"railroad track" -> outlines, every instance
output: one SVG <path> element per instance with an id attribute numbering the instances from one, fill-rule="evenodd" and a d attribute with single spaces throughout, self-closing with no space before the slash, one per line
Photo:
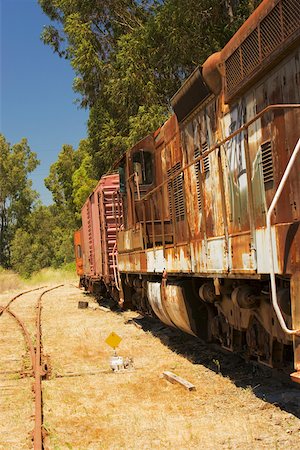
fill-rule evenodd
<path id="1" fill-rule="evenodd" d="M 26 294 L 46 288 L 46 286 L 24 291 L 11 298 L 5 306 L 0 306 L 0 318 L 4 313 L 9 315 L 16 323 L 22 332 L 25 342 L 26 350 L 29 355 L 30 368 L 22 369 L 18 372 L 10 370 L 0 372 L 2 375 L 17 374 L 21 377 L 30 377 L 34 378 L 33 388 L 35 408 L 34 409 L 34 429 L 32 435 L 34 450 L 43 450 L 43 444 L 44 433 L 43 424 L 43 408 L 42 385 L 42 380 L 47 374 L 49 368 L 47 363 L 44 358 L 42 347 L 42 332 L 41 321 L 42 299 L 45 294 L 64 285 L 61 284 L 44 290 L 38 297 L 35 304 L 35 322 L 34 327 L 31 319 L 26 325 L 24 321 L 16 312 L 11 310 L 11 305 L 18 299 Z"/>

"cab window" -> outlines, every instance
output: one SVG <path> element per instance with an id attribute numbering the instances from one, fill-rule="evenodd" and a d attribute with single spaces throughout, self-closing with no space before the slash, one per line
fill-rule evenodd
<path id="1" fill-rule="evenodd" d="M 125 173 L 125 169 L 124 165 L 120 165 L 119 167 L 119 171 L 120 187 L 120 192 L 124 194 L 126 191 L 126 186 Z"/>
<path id="2" fill-rule="evenodd" d="M 135 152 L 133 156 L 133 171 L 138 174 L 139 184 L 144 185 L 151 185 L 153 182 L 153 165 L 152 156 L 151 152 L 144 150 L 140 150 Z"/>

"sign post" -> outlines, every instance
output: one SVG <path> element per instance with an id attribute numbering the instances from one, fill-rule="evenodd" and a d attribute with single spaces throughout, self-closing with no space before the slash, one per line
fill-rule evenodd
<path id="1" fill-rule="evenodd" d="M 106 339 L 105 341 L 109 346 L 113 348 L 114 352 L 114 357 L 113 355 L 110 359 L 110 365 L 112 370 L 115 371 L 119 370 L 124 367 L 123 359 L 121 356 L 117 356 L 116 348 L 117 348 L 122 340 L 123 339 L 114 332 L 112 332 Z"/>

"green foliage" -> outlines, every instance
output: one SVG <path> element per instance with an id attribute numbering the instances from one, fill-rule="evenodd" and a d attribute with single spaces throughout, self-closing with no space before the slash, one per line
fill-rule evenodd
<path id="1" fill-rule="evenodd" d="M 55 163 L 51 165 L 49 176 L 45 180 L 45 184 L 48 189 L 52 192 L 53 199 L 56 205 L 72 207 L 72 192 L 73 188 L 72 183 L 72 175 L 77 165 L 76 156 L 74 149 L 71 145 L 63 145 L 61 152 L 59 154 L 58 159 Z"/>
<path id="2" fill-rule="evenodd" d="M 81 164 L 78 169 L 75 170 L 72 176 L 73 192 L 73 199 L 74 205 L 76 209 L 76 218 L 80 223 L 80 215 L 81 209 L 87 197 L 97 184 L 97 180 L 90 178 L 90 174 L 93 172 L 92 163 L 92 159 L 90 155 L 86 155 L 82 160 Z"/>
<path id="3" fill-rule="evenodd" d="M 31 151 L 26 139 L 23 139 L 18 143 L 12 146 L 7 142 L 4 136 L 0 133 L 0 266 L 9 267 L 10 263 L 10 244 L 15 232 L 27 219 L 33 205 L 37 199 L 37 193 L 32 188 L 32 182 L 28 178 L 28 174 L 32 172 L 39 163 L 35 153 Z"/>
<path id="4" fill-rule="evenodd" d="M 159 105 L 153 105 L 149 107 L 144 106 L 140 106 L 136 115 L 130 117 L 129 122 L 129 145 L 132 146 L 136 143 L 141 139 L 160 126 L 167 120 L 168 116 L 166 112 L 165 108 Z"/>
<path id="5" fill-rule="evenodd" d="M 63 145 L 56 162 L 51 165 L 49 175 L 45 180 L 45 184 L 52 194 L 54 202 L 59 211 L 64 212 L 69 214 L 69 221 L 71 217 L 71 229 L 76 228 L 76 221 L 80 216 L 80 210 L 88 194 L 96 184 L 97 180 L 93 178 L 94 169 L 89 151 L 89 140 L 82 140 L 79 145 L 78 149 L 74 150 L 72 146 L 68 145 Z"/>
<path id="6" fill-rule="evenodd" d="M 54 206 L 47 207 L 39 204 L 28 217 L 26 223 L 21 227 L 17 229 L 11 244 L 11 256 L 12 268 L 25 277 L 29 277 L 32 273 L 51 266 L 57 268 L 65 264 L 69 263 L 74 260 L 73 243 L 73 216 L 69 213 Z"/>
<path id="7" fill-rule="evenodd" d="M 52 47 L 55 52 L 69 60 L 76 73 L 73 88 L 80 96 L 81 106 L 91 108 L 88 124 L 90 163 L 94 170 L 92 178 L 99 178 L 111 165 L 113 161 L 138 139 L 158 127 L 170 111 L 169 100 L 179 87 L 183 79 L 212 53 L 222 48 L 237 29 L 261 0 L 143 0 L 110 0 L 106 1 L 80 0 L 38 0 L 44 11 L 55 23 L 56 28 L 52 25 L 44 29 L 42 36 L 43 41 Z M 81 201 L 84 189 L 77 196 L 75 202 L 77 206 Z"/>
<path id="8" fill-rule="evenodd" d="M 51 265 L 54 253 L 52 248 L 53 244 L 51 239 L 52 229 L 52 217 L 50 212 L 47 207 L 40 206 L 29 216 L 25 227 L 17 229 L 17 230 L 11 244 L 11 256 L 12 266 L 14 270 L 23 275 L 28 276 L 33 272 L 39 270 L 40 268 L 47 267 Z"/>

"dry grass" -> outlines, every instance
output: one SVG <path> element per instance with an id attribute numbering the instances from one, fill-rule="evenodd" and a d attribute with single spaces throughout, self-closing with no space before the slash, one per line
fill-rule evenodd
<path id="1" fill-rule="evenodd" d="M 18 290 L 25 289 L 32 287 L 44 285 L 53 285 L 63 283 L 63 284 L 72 283 L 78 283 L 78 279 L 74 269 L 65 268 L 58 269 L 50 268 L 45 268 L 38 272 L 33 274 L 30 278 L 26 279 L 23 278 L 18 274 L 12 271 L 4 269 L 0 267 L 0 294 L 8 292 L 12 293 Z"/>
<path id="2" fill-rule="evenodd" d="M 14 380 L 10 379 L 6 380 L 0 379 L 1 389 L 0 416 L 0 450 L 27 450 L 32 448 L 30 432 L 32 431 L 34 426 L 33 418 L 34 408 L 32 390 L 32 378 Z"/>
<path id="3" fill-rule="evenodd" d="M 28 449 L 32 447 L 30 433 L 33 428 L 33 406 L 34 408 L 32 389 L 33 378 L 20 379 L 20 371 L 28 369 L 31 367 L 29 355 L 27 353 L 23 335 L 20 329 L 16 323 L 8 314 L 4 313 L 0 318 L 0 390 L 1 394 L 0 407 L 0 450 Z M 27 295 L 18 299 L 12 308 L 27 323 L 34 307 L 31 296 Z M 5 305 L 12 295 L 8 293 L 0 295 L 0 303 Z M 29 329 L 33 329 L 34 319 L 29 325 Z"/>
<path id="4" fill-rule="evenodd" d="M 49 450 L 152 449 L 277 449 L 282 448 L 299 449 L 300 421 L 295 417 L 257 398 L 250 389 L 242 389 L 235 386 L 232 381 L 217 374 L 202 365 L 193 364 L 182 356 L 173 352 L 150 333 L 125 324 L 126 320 L 137 315 L 131 311 L 120 315 L 100 310 L 90 299 L 70 285 L 47 294 L 43 300 L 42 321 L 44 353 L 50 355 L 52 374 L 49 380 L 43 382 L 44 420 L 48 435 L 46 445 Z M 15 408 L 14 416 L 8 412 L 8 402 L 0 411 L 0 443 L 8 434 L 12 442 L 26 442 L 25 428 L 30 426 L 30 394 L 23 389 Z M 121 356 L 134 358 L 134 370 L 113 374 L 109 368 L 109 361 L 112 351 L 104 342 L 111 330 L 123 337 L 119 350 Z M 160 376 L 164 370 L 170 370 L 192 382 L 197 387 L 195 392 L 187 392 L 180 386 L 171 384 Z M 26 296 L 16 307 L 22 315 L 31 316 L 30 296 Z M 78 310 L 78 301 L 86 298 L 95 309 Z M 3 325 L 7 338 L 11 325 L 8 320 Z M 7 442 L 5 449 L 26 448 L 18 445 L 13 446 Z M 15 427 L 10 433 L 12 419 Z M 16 342 L 11 348 L 17 349 Z"/>
<path id="5" fill-rule="evenodd" d="M 53 285 L 63 283 L 74 283 L 78 284 L 78 278 L 76 274 L 75 270 L 70 270 L 62 268 L 60 269 L 46 268 L 32 275 L 26 282 L 26 286 L 34 286 L 38 285 L 45 284 Z"/>
<path id="6" fill-rule="evenodd" d="M 69 288 L 62 301 L 57 298 L 54 292 L 45 299 L 43 311 L 44 349 L 51 357 L 53 376 L 51 380 L 44 383 L 44 415 L 49 433 L 48 444 L 51 449 L 162 449 L 197 449 L 233 448 L 242 449 L 262 448 L 273 449 L 289 446 L 292 450 L 298 448 L 300 420 L 257 398 L 250 389 L 239 389 L 229 380 L 200 365 L 194 365 L 183 357 L 172 352 L 157 338 L 131 325 L 125 325 L 123 321 L 136 315 L 130 312 L 122 315 L 95 310 L 78 310 L 77 303 L 84 296 Z M 112 330 L 123 337 L 119 350 L 120 355 L 134 358 L 134 371 L 116 374 L 109 371 L 109 358 L 113 351 L 103 341 Z M 194 383 L 198 389 L 194 392 L 186 392 L 182 387 L 170 384 L 160 376 L 164 370 L 170 370 Z M 55 374 L 66 374 L 71 373 L 83 375 L 55 378 Z"/>
<path id="7" fill-rule="evenodd" d="M 4 269 L 0 267 L 0 293 L 2 293 L 16 289 L 20 288 L 22 285 L 22 281 L 19 275 L 13 272 L 14 271 L 4 270 Z"/>

